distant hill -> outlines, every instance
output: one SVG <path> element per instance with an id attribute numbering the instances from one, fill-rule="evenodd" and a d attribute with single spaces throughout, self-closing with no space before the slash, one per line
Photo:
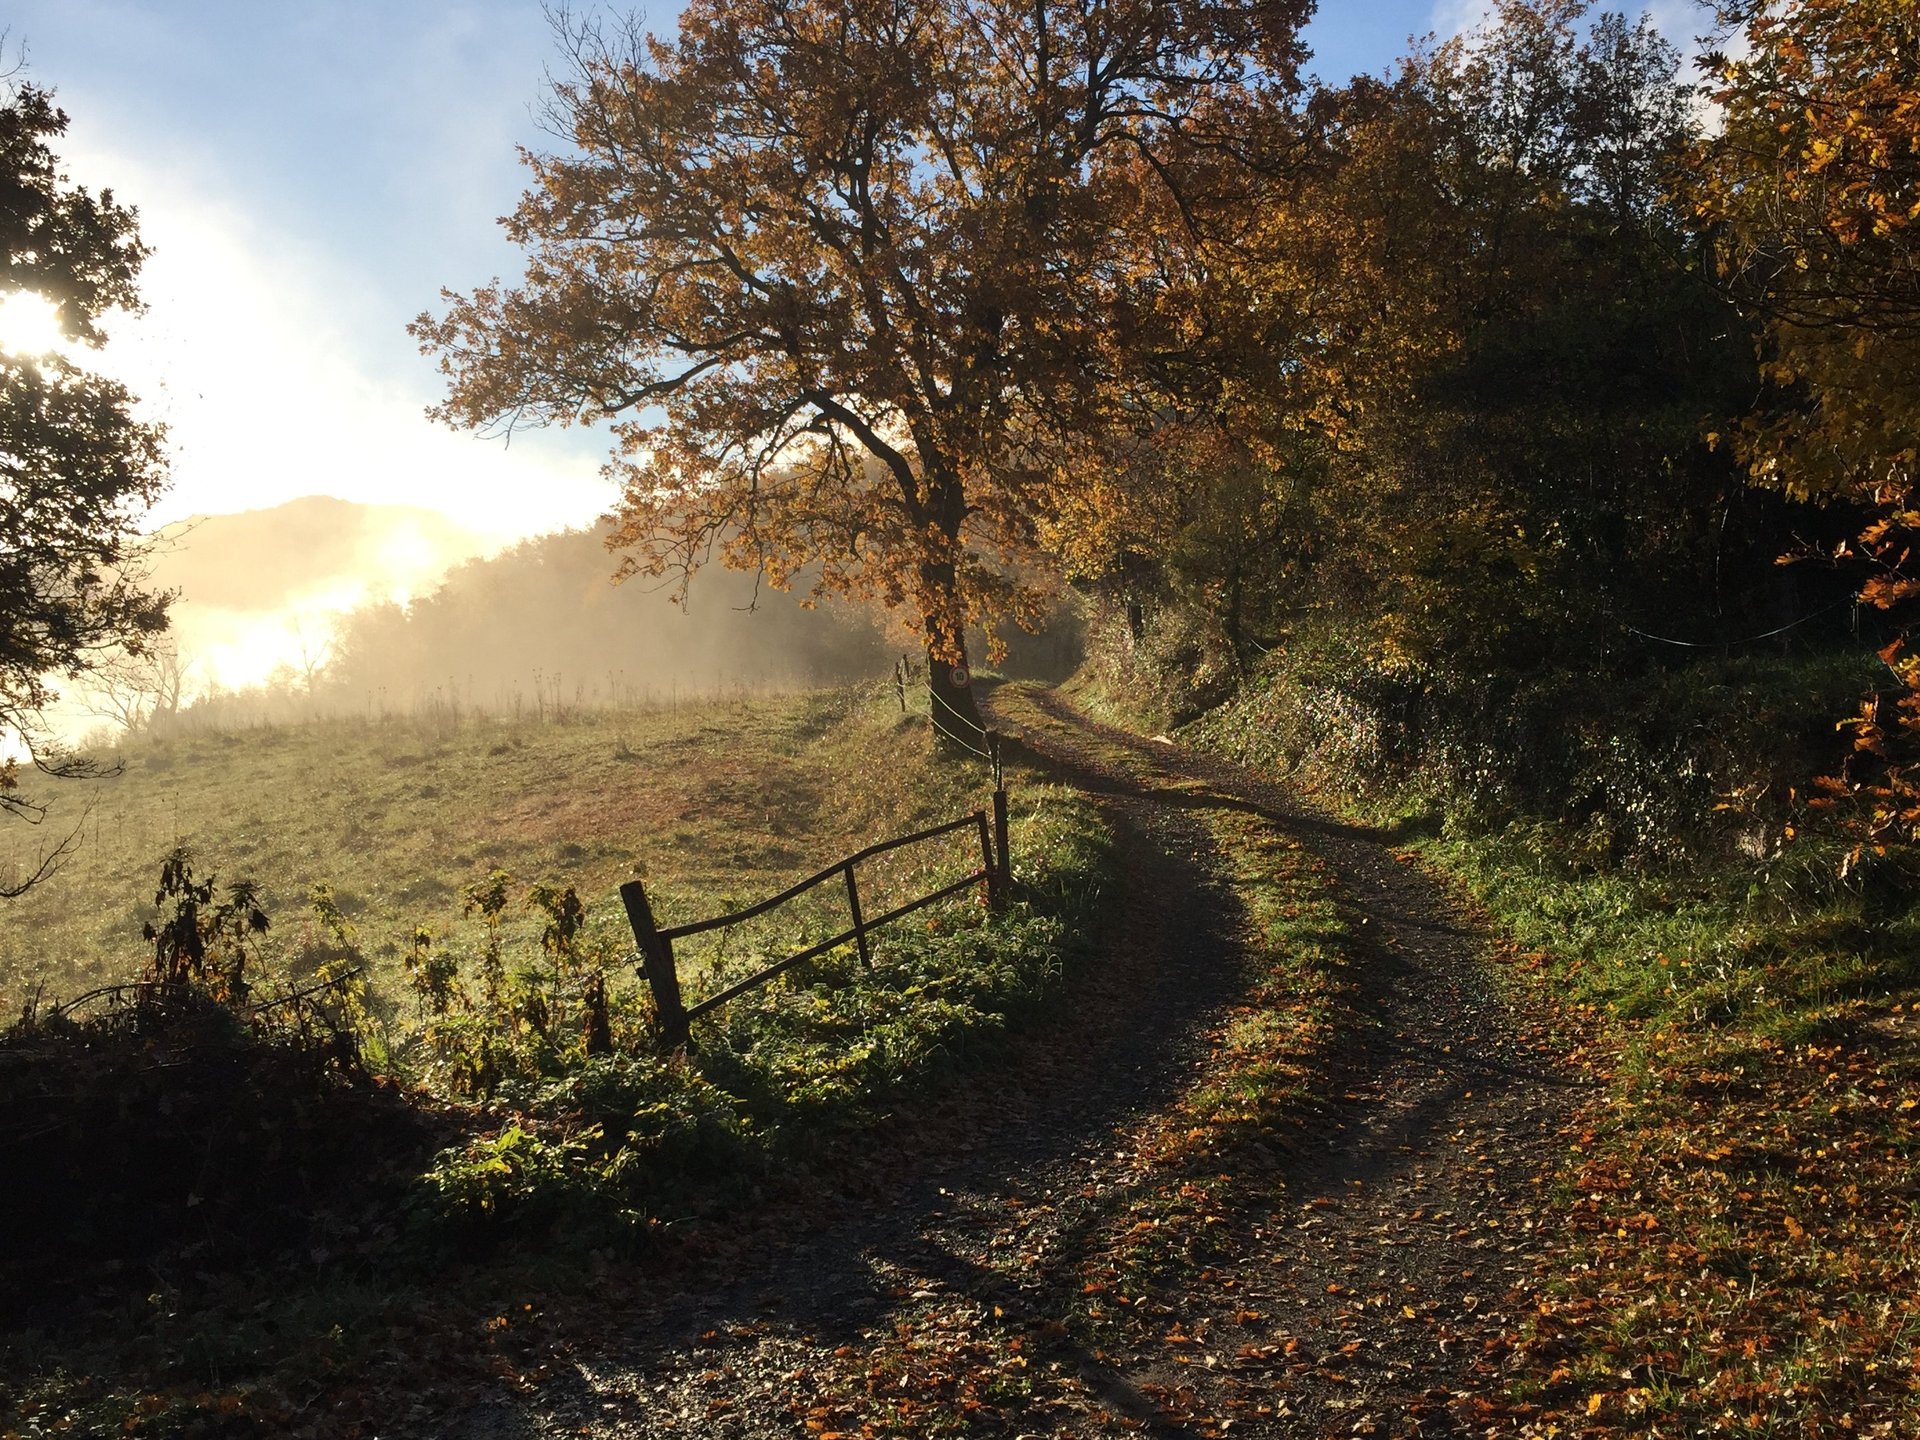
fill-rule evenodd
<path id="1" fill-rule="evenodd" d="M 179 593 L 171 615 L 187 700 L 286 718 L 317 712 L 397 710 L 452 702 L 489 708 L 621 702 L 649 695 L 833 682 L 885 673 L 896 654 L 917 648 L 864 608 L 834 601 L 811 605 L 804 593 L 783 593 L 714 564 L 695 576 L 682 605 L 658 582 L 613 583 L 617 560 L 600 529 L 557 531 L 500 549 L 434 510 L 308 497 L 265 509 L 195 518 L 161 531 L 153 568 L 155 583 Z M 1047 637 L 1019 639 L 1011 668 L 1028 674 L 1063 675 L 1078 657 L 1078 630 L 1063 614 Z"/>

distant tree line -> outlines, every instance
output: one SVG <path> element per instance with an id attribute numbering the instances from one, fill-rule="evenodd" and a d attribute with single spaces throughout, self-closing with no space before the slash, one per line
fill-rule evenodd
<path id="1" fill-rule="evenodd" d="M 656 703 L 699 695 L 839 683 L 883 673 L 897 652 L 871 614 L 841 605 L 811 607 L 736 572 L 716 571 L 678 602 L 655 583 L 615 584 L 604 530 L 575 529 L 546 534 L 456 565 L 436 586 L 406 602 L 371 601 L 336 617 L 303 622 L 302 649 L 259 686 L 225 689 L 192 673 L 196 656 L 175 657 L 167 648 L 139 664 L 121 664 L 95 681 L 95 712 L 124 729 L 162 735 L 182 727 L 226 726 L 327 717 L 478 713 L 555 719 L 588 710 Z"/>
<path id="2" fill-rule="evenodd" d="M 437 691 L 492 708 L 519 689 L 529 705 L 537 703 L 536 680 L 561 699 L 590 692 L 608 702 L 735 686 L 821 684 L 874 675 L 885 670 L 889 653 L 882 633 L 867 615 L 842 607 L 809 609 L 750 576 L 721 570 L 704 576 L 679 605 L 654 582 L 614 583 L 604 532 L 574 529 L 527 540 L 496 556 L 459 564 L 437 588 L 406 605 L 376 604 L 350 612 L 339 625 L 319 684 L 346 699 L 383 696 L 397 708 Z"/>

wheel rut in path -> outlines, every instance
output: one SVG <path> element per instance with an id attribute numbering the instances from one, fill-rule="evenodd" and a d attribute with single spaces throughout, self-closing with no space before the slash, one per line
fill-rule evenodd
<path id="1" fill-rule="evenodd" d="M 460 1419 L 460 1432 L 501 1439 L 538 1435 L 757 1437 L 917 1432 L 897 1419 L 937 1395 L 978 1434 L 1478 1435 L 1499 1424 L 1501 1341 L 1526 1298 L 1548 1222 L 1543 1198 L 1572 1091 L 1542 1058 L 1545 1042 L 1500 995 L 1474 923 L 1369 833 L 1322 819 L 1241 768 L 1093 725 L 1052 694 L 1038 695 L 1025 743 L 1101 805 L 1120 842 L 1124 877 L 1111 948 L 1078 982 L 1068 1011 L 937 1101 L 883 1123 L 836 1180 L 744 1222 L 725 1253 L 619 1292 L 618 1308 L 587 1327 L 562 1326 L 537 1358 L 546 1378 L 525 1398 L 484 1403 Z M 1325 1119 L 1252 1206 L 1226 1218 L 1225 1257 L 1198 1274 L 1169 1274 L 1135 1309 L 1155 1335 L 1083 1337 L 1082 1269 L 1155 1182 L 1133 1138 L 1205 1075 L 1214 1041 L 1244 989 L 1237 906 L 1198 806 L 1252 808 L 1301 838 L 1331 863 L 1373 933 L 1364 973 L 1367 1023 L 1345 1049 Z M 1169 783 L 1199 778 L 1206 795 Z"/>

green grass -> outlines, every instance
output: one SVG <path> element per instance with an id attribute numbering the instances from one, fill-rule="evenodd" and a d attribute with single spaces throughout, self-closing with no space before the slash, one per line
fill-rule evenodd
<path id="1" fill-rule="evenodd" d="M 628 974 L 612 999 L 616 1054 L 586 1058 L 578 1041 L 579 982 L 632 944 L 612 888 L 639 867 L 665 924 L 732 909 L 865 844 L 975 808 L 986 797 L 983 768 L 938 752 L 922 717 L 902 717 L 884 692 L 854 691 L 541 726 L 318 726 L 236 744 L 194 739 L 140 753 L 116 785 L 129 803 L 172 792 L 204 825 L 194 834 L 202 864 L 238 876 L 242 857 L 284 919 L 307 884 L 329 879 L 356 898 L 357 945 L 387 944 L 368 1021 L 377 1061 L 402 1078 L 459 1097 L 430 1103 L 444 1149 L 385 1157 L 389 1190 L 374 1207 L 350 1193 L 292 1253 L 230 1269 L 217 1226 L 179 1253 L 75 1257 L 75 1282 L 88 1304 L 0 1344 L 0 1433 L 278 1434 L 300 1413 L 376 1428 L 400 1405 L 459 1405 L 500 1368 L 507 1329 L 548 1301 L 565 1309 L 604 1287 L 647 1283 L 627 1262 L 699 1237 L 771 1187 L 806 1186 L 810 1165 L 833 1162 L 836 1141 L 989 1055 L 1010 1030 L 1046 1021 L 1097 946 L 1114 874 L 1111 841 L 1089 801 L 1026 768 L 1010 767 L 1015 888 L 998 914 L 965 895 L 878 932 L 870 971 L 845 951 L 829 953 L 700 1021 L 686 1056 L 656 1054 L 645 993 Z M 508 891 L 499 1001 L 487 1000 L 482 922 L 459 916 L 458 895 L 487 866 L 580 886 L 591 920 L 576 953 L 563 960 L 538 944 L 538 917 Z M 226 1153 L 217 1083 L 183 1107 L 135 1040 L 127 1058 L 147 1084 L 88 1152 L 107 1170 L 130 1136 L 195 1157 Z M 23 1026 L 0 1042 L 0 1076 L 27 1095 L 81 1090 L 56 1066 L 97 1081 L 96 1047 Z M 34 895 L 45 930 L 10 929 L 22 955 L 78 984 L 137 967 L 138 947 L 105 946 L 62 968 L 51 960 L 89 918 L 57 908 L 53 890 Z M 427 917 L 456 933 L 444 1015 L 409 989 L 398 939 L 422 918 L 419 868 L 447 877 Z M 964 842 L 862 872 L 871 911 L 978 862 Z M 684 975 L 692 999 L 794 936 L 772 925 L 721 950 L 690 947 Z M 131 882 L 152 893 L 144 863 L 123 877 L 103 846 L 61 877 L 70 908 Z M 156 1169 L 142 1201 L 172 1215 L 225 1217 L 256 1201 L 253 1192 L 189 1197 Z M 110 1174 L 82 1187 L 94 1222 L 118 1194 Z M 275 1154 L 303 1154 L 297 1123 L 265 1136 Z M 484 1084 L 458 1082 L 477 1053 L 493 1068 Z M 71 1218 L 54 1213 L 23 1223 L 52 1236 Z M 356 777 L 329 789 L 311 775 L 319 765 Z M 830 919 L 845 895 L 829 886 L 814 920 Z M 360 816 L 354 844 L 338 836 L 344 815 Z M 238 796 L 249 797 L 243 825 L 226 823 Z"/>
<path id="2" fill-rule="evenodd" d="M 33 861 L 32 841 L 82 827 L 82 846 L 60 873 L 0 908 L 0 1013 L 15 1012 L 35 986 L 54 999 L 136 976 L 147 956 L 141 938 L 161 860 L 177 843 L 191 846 L 200 872 L 257 881 L 275 925 L 266 948 L 283 956 L 299 949 L 312 885 L 330 884 L 389 988 L 416 924 L 444 938 L 473 932 L 462 912 L 462 889 L 501 868 L 525 883 L 573 884 L 615 935 L 622 925 L 615 888 L 637 874 L 645 878 L 666 924 L 758 897 L 869 842 L 981 806 L 988 790 L 982 770 L 933 763 L 924 721 L 898 715 L 879 691 L 827 691 L 628 712 L 581 713 L 562 725 L 489 719 L 329 721 L 130 744 L 116 778 L 46 786 L 53 809 L 41 832 L 12 831 L 14 872 Z M 515 905 L 505 918 L 513 939 L 537 934 L 537 920 Z"/>
<path id="3" fill-rule="evenodd" d="M 1586 1421 L 1594 1433 L 1686 1433 L 1678 1427 L 1711 1423 L 1716 1433 L 1779 1437 L 1914 1432 L 1920 1418 L 1913 1368 L 1920 1323 L 1912 1289 L 1920 1261 L 1909 1179 L 1920 1145 L 1908 1116 L 1920 1102 L 1920 1034 L 1906 1019 L 1920 996 L 1920 916 L 1867 916 L 1862 898 L 1837 885 L 1811 887 L 1727 862 L 1664 874 L 1570 874 L 1542 855 L 1536 836 L 1513 829 L 1415 842 L 1423 858 L 1464 882 L 1569 1000 L 1599 1016 L 1615 1050 L 1613 1089 L 1568 1177 L 1574 1241 L 1530 1341 L 1545 1400 Z"/>

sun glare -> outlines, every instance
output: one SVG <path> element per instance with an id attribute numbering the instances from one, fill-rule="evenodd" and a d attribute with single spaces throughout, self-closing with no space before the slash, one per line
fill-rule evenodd
<path id="1" fill-rule="evenodd" d="M 17 290 L 0 297 L 0 350 L 19 356 L 39 356 L 63 351 L 69 343 L 60 325 L 60 305 L 32 291 Z"/>

